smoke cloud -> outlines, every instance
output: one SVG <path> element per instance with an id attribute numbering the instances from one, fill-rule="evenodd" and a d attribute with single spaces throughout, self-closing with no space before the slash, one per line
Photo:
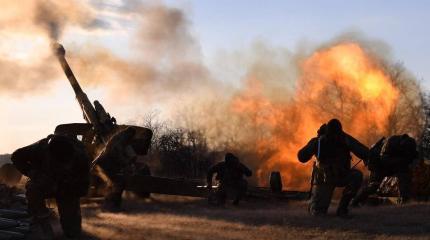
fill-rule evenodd
<path id="1" fill-rule="evenodd" d="M 66 24 L 77 25 L 86 28 L 98 27 L 96 25 L 100 25 L 91 15 L 89 11 L 80 5 L 72 1 L 55 1 L 45 0 L 43 1 L 37 1 L 35 4 L 35 11 L 34 22 L 38 25 L 45 29 L 48 33 L 50 38 L 54 41 L 58 40 Z"/>
<path id="2" fill-rule="evenodd" d="M 53 80 L 58 78 L 60 72 L 55 64 L 55 59 L 51 55 L 49 47 L 51 42 L 59 40 L 64 30 L 69 27 L 75 27 L 80 28 L 86 31 L 92 31 L 104 29 L 109 29 L 110 25 L 107 21 L 97 18 L 95 11 L 86 1 L 62 1 L 40 0 L 28 0 L 16 1 L 0 0 L 2 11 L 0 15 L 0 33 L 3 37 L 0 43 L 0 64 L 0 92 L 10 95 L 21 96 L 28 92 L 37 91 L 43 89 L 48 89 Z M 18 59 L 10 56 L 17 55 L 16 52 L 25 52 L 24 55 L 32 55 L 32 58 Z M 26 39 L 15 42 L 14 39 Z M 38 40 L 46 39 L 42 41 Z"/>
<path id="3" fill-rule="evenodd" d="M 122 14 L 127 17 L 132 16 L 133 22 L 136 26 L 129 44 L 130 54 L 128 58 L 121 57 L 106 49 L 92 45 L 83 46 L 76 54 L 72 52 L 69 58 L 72 65 L 80 80 L 83 84 L 110 86 L 110 95 L 118 101 L 123 101 L 127 103 L 143 102 L 146 104 L 155 102 L 169 105 L 180 100 L 184 102 L 193 102 L 197 99 L 203 100 L 217 91 L 222 91 L 225 87 L 214 80 L 201 59 L 200 47 L 192 35 L 189 22 L 184 12 L 175 8 L 171 8 L 161 5 L 138 4 L 134 3 L 133 8 L 122 6 L 116 10 L 117 14 Z M 127 92 L 122 98 L 117 92 Z"/>
<path id="4" fill-rule="evenodd" d="M 92 4 L 86 1 L 71 1 L 27 0 L 26 4 L 5 2 L 8 15 L 0 17 L 0 26 L 8 26 L 3 30 L 6 35 L 19 33 L 46 39 L 33 48 L 27 50 L 43 59 L 24 59 L 26 61 L 11 59 L 0 55 L 2 62 L 0 68 L 6 72 L 1 79 L 2 86 L 8 86 L 8 88 L 0 87 L 0 91 L 14 95 L 21 95 L 26 91 L 33 91 L 39 89 L 48 89 L 53 80 L 63 78 L 55 59 L 50 52 L 50 43 L 61 40 L 62 35 L 65 30 L 73 27 L 88 32 L 100 30 L 108 31 L 114 29 L 115 24 L 119 22 L 125 26 L 133 26 L 136 30 L 132 31 L 132 36 L 128 47 L 131 53 L 127 58 L 119 56 L 108 49 L 89 43 L 77 47 L 67 52 L 67 57 L 80 82 L 84 84 L 96 85 L 100 84 L 109 85 L 113 96 L 118 89 L 129 92 L 129 96 L 141 95 L 159 97 L 166 97 L 173 92 L 191 92 L 188 86 L 193 85 L 200 89 L 205 85 L 213 87 L 208 71 L 201 61 L 199 47 L 192 36 L 189 29 L 189 23 L 183 11 L 175 8 L 169 8 L 162 5 L 143 4 L 139 1 L 125 1 L 120 5 L 114 6 L 96 1 Z M 143 89 L 151 89 L 151 94 L 142 94 Z M 28 77 L 24 74 L 16 74 L 17 71 L 23 73 L 29 73 L 33 76 Z M 16 16 L 29 16 L 29 19 L 23 18 Z M 13 47 L 7 51 L 14 51 Z"/>

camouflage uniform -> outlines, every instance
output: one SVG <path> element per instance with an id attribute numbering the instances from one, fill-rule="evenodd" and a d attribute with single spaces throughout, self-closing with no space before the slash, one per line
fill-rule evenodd
<path id="1" fill-rule="evenodd" d="M 86 195 L 89 185 L 89 158 L 82 143 L 76 139 L 64 136 L 56 135 L 51 135 L 46 138 L 39 141 L 31 145 L 16 150 L 12 155 L 11 159 L 17 169 L 30 179 L 26 185 L 26 195 L 28 202 L 28 211 L 33 217 L 35 225 L 48 226 L 48 218 L 50 213 L 45 204 L 45 199 L 50 198 L 55 198 L 57 203 L 60 220 L 64 234 L 68 237 L 76 237 L 80 235 L 81 231 L 81 216 L 79 198 Z"/>
<path id="2" fill-rule="evenodd" d="M 330 204 L 333 192 L 336 187 L 345 187 L 337 211 L 337 215 L 342 216 L 348 214 L 348 206 L 350 201 L 356 194 L 362 183 L 362 173 L 355 169 L 351 169 L 351 158 L 350 151 L 358 157 L 362 159 L 367 159 L 369 149 L 351 136 L 343 132 L 339 120 L 331 120 L 327 125 L 327 131 L 319 136 L 310 140 L 307 145 L 302 148 L 298 153 L 298 159 L 304 163 L 310 160 L 312 156 L 316 156 L 317 160 L 314 170 L 313 187 L 309 209 L 311 215 L 319 215 L 326 214 Z"/>
<path id="3" fill-rule="evenodd" d="M 100 167 L 104 173 L 109 179 L 112 182 L 105 197 L 104 208 L 107 210 L 116 211 L 120 209 L 122 200 L 122 194 L 125 188 L 126 176 L 133 172 L 133 168 L 137 157 L 137 155 L 132 146 L 134 137 L 136 132 L 133 128 L 129 127 L 113 136 L 109 141 L 105 148 L 95 161 Z"/>
<path id="4" fill-rule="evenodd" d="M 381 183 L 385 177 L 397 177 L 399 186 L 400 198 L 400 202 L 406 202 L 410 197 L 410 190 L 412 178 L 412 173 L 409 166 L 417 156 L 418 154 L 416 150 L 416 143 L 414 139 L 409 137 L 406 133 L 405 135 L 396 135 L 389 138 L 385 143 L 379 156 L 371 161 L 367 164 L 370 171 L 369 181 L 368 185 L 361 189 L 359 193 L 352 203 L 356 206 L 365 201 L 369 195 L 376 193 Z"/>
<path id="5" fill-rule="evenodd" d="M 247 181 L 243 177 L 244 175 L 248 177 L 252 176 L 252 171 L 245 166 L 244 164 L 240 163 L 237 157 L 230 153 L 227 153 L 225 157 L 225 161 L 216 164 L 210 168 L 208 172 L 207 177 L 208 188 L 212 188 L 212 179 L 214 174 L 216 174 L 216 178 L 219 182 L 218 188 L 216 192 L 217 203 L 221 205 L 225 204 L 225 201 L 228 195 L 230 195 L 234 198 L 233 204 L 238 205 L 240 200 L 245 194 L 247 190 Z"/>

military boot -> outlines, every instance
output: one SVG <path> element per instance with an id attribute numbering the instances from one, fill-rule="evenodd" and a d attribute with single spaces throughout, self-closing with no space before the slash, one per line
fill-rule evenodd
<path id="1" fill-rule="evenodd" d="M 397 202 L 398 205 L 404 205 L 409 202 L 409 198 L 407 197 L 399 197 L 396 202 Z"/>
<path id="2" fill-rule="evenodd" d="M 351 205 L 353 208 L 357 208 L 362 207 L 360 206 L 364 205 L 364 203 L 368 196 L 365 196 L 365 195 L 361 193 L 360 195 L 360 193 L 352 200 Z"/>
<path id="3" fill-rule="evenodd" d="M 336 214 L 338 217 L 345 218 L 349 218 L 350 216 L 349 217 L 349 212 L 348 208 L 343 207 L 339 207 L 336 212 Z"/>
<path id="4" fill-rule="evenodd" d="M 120 205 L 115 202 L 109 200 L 105 200 L 102 205 L 101 209 L 105 212 L 110 212 L 114 213 L 121 212 L 123 210 Z"/>
<path id="5" fill-rule="evenodd" d="M 44 240 L 50 240 L 54 239 L 55 235 L 51 225 L 50 222 L 50 216 L 39 216 L 33 218 L 33 222 L 30 228 L 31 239 Z"/>
<path id="6" fill-rule="evenodd" d="M 349 212 L 348 208 L 349 204 L 351 201 L 353 197 L 353 196 L 348 194 L 343 196 L 342 197 L 339 203 L 336 214 L 339 217 L 344 218 L 348 218 L 349 216 Z"/>
<path id="7" fill-rule="evenodd" d="M 120 191 L 112 191 L 106 196 L 102 206 L 102 210 L 108 212 L 121 212 L 122 210 L 121 206 L 122 202 L 122 192 Z"/>

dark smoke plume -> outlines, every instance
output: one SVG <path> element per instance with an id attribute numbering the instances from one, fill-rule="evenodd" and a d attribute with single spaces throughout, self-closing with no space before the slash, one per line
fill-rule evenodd
<path id="1" fill-rule="evenodd" d="M 96 29 L 106 29 L 110 27 L 109 23 L 95 17 L 91 8 L 78 1 L 61 1 L 43 0 L 35 1 L 35 12 L 34 19 L 35 23 L 45 29 L 48 33 L 50 38 L 54 41 L 58 41 L 65 27 L 69 25 L 75 25 L 87 30 Z"/>

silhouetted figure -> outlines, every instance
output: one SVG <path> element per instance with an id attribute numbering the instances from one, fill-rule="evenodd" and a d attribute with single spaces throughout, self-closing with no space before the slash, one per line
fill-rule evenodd
<path id="1" fill-rule="evenodd" d="M 135 163 L 138 156 L 133 146 L 133 142 L 136 132 L 135 128 L 129 127 L 128 128 L 118 133 L 111 138 L 102 152 L 95 160 L 101 169 L 111 182 L 111 186 L 109 186 L 108 191 L 105 197 L 104 209 L 108 211 L 117 211 L 121 210 L 122 194 L 125 188 L 125 183 L 127 175 L 129 175 L 134 171 Z"/>
<path id="2" fill-rule="evenodd" d="M 356 194 L 360 187 L 362 182 L 362 174 L 359 170 L 351 169 L 351 157 L 350 152 L 362 159 L 367 159 L 369 151 L 369 149 L 351 136 L 343 131 L 340 121 L 336 119 L 331 119 L 326 126 L 323 125 L 318 131 L 319 136 L 311 139 L 298 153 L 298 158 L 300 162 L 304 163 L 310 160 L 314 155 L 316 158 L 316 163 L 314 169 L 313 186 L 309 210 L 311 215 L 325 215 L 329 207 L 334 189 L 337 187 L 345 187 L 337 211 L 337 215 L 343 217 L 348 215 L 348 206 L 350 202 Z"/>
<path id="3" fill-rule="evenodd" d="M 416 140 L 405 134 L 403 135 L 395 135 L 386 140 L 382 148 L 376 153 L 376 157 L 370 159 L 368 163 L 366 163 L 370 172 L 369 181 L 368 185 L 362 188 L 356 197 L 353 201 L 353 205 L 357 206 L 365 202 L 369 195 L 376 193 L 382 181 L 386 177 L 397 177 L 400 196 L 399 197 L 399 202 L 403 203 L 410 199 L 410 192 L 412 176 L 410 166 L 414 159 L 418 158 L 418 153 L 416 149 Z"/>
<path id="4" fill-rule="evenodd" d="M 65 236 L 70 237 L 78 237 L 81 232 L 81 226 L 80 197 L 85 196 L 88 190 L 89 184 L 89 159 L 84 146 L 81 142 L 76 139 L 65 136 L 55 135 L 49 135 L 49 136 L 31 145 L 16 150 L 12 155 L 11 160 L 18 170 L 29 178 L 29 180 L 26 185 L 26 195 L 28 203 L 28 210 L 33 218 L 33 231 L 43 235 L 48 238 L 52 233 L 49 222 L 50 213 L 45 204 L 45 199 L 51 198 L 55 198 L 57 203 L 60 220 Z"/>
<path id="5" fill-rule="evenodd" d="M 233 202 L 234 205 L 238 205 L 240 200 L 245 194 L 247 190 L 247 181 L 242 177 L 245 176 L 249 177 L 252 175 L 252 171 L 239 161 L 237 157 L 231 153 L 227 153 L 225 156 L 225 161 L 218 163 L 214 165 L 208 170 L 207 177 L 207 185 L 210 190 L 212 187 L 212 179 L 214 174 L 216 174 L 216 178 L 219 182 L 218 190 L 217 188 L 216 193 L 217 204 L 224 205 L 226 200 L 227 196 L 231 196 L 234 199 Z"/>

